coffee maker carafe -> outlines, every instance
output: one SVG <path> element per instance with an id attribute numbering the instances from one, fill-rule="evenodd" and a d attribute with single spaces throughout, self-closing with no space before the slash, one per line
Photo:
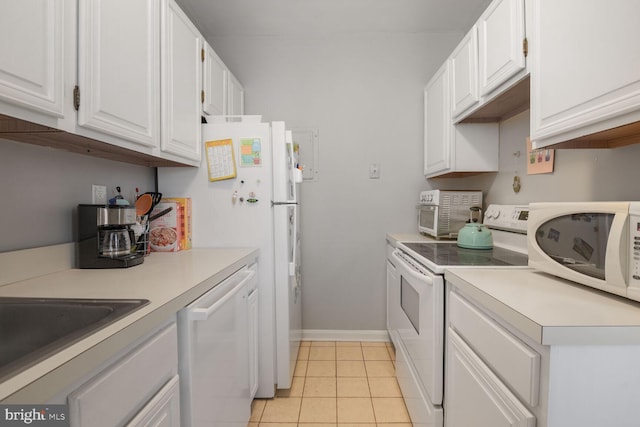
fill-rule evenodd
<path id="1" fill-rule="evenodd" d="M 144 261 L 143 254 L 135 251 L 132 246 L 135 241 L 134 233 L 131 227 L 136 223 L 136 210 L 134 206 L 115 205 L 113 206 L 80 204 L 78 210 L 77 260 L 79 268 L 125 268 L 140 264 Z"/>

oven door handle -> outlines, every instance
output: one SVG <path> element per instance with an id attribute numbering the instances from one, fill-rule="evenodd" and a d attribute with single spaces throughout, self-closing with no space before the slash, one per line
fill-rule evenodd
<path id="1" fill-rule="evenodd" d="M 391 255 L 392 259 L 396 261 L 398 268 L 402 270 L 402 274 L 406 275 L 418 280 L 425 281 L 430 285 L 433 285 L 434 279 L 436 275 L 431 273 L 427 271 L 421 272 L 417 270 L 409 264 L 398 254 L 403 252 L 397 248 Z"/>

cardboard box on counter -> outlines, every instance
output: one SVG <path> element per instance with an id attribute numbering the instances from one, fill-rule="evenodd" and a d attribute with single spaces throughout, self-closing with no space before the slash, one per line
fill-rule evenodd
<path id="1" fill-rule="evenodd" d="M 150 225 L 150 245 L 152 251 L 173 252 L 191 249 L 192 245 L 191 224 L 191 198 L 163 198 L 154 208 L 150 216 L 152 216 L 170 208 L 171 210 L 164 215 L 152 221 Z"/>
<path id="2" fill-rule="evenodd" d="M 163 198 L 160 202 L 174 203 L 178 203 L 180 208 L 182 231 L 182 245 L 181 243 L 182 250 L 187 250 L 192 248 L 192 198 Z"/>

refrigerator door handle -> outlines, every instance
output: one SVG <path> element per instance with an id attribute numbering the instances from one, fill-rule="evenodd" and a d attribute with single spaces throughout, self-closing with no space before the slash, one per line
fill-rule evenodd
<path id="1" fill-rule="evenodd" d="M 290 163 L 287 165 L 289 178 L 289 183 L 288 183 L 291 187 L 291 191 L 292 201 L 297 201 L 296 177 L 295 175 L 296 163 L 296 159 L 294 155 L 294 145 L 291 131 L 285 131 L 285 138 L 287 153 L 287 157 Z"/>
<path id="2" fill-rule="evenodd" d="M 297 252 L 297 229 L 298 231 L 297 223 L 298 207 L 293 205 L 292 214 L 292 219 L 290 220 L 290 224 L 291 230 L 289 234 L 291 239 L 290 245 L 292 253 L 291 260 L 289 264 L 289 276 L 296 276 Z"/>

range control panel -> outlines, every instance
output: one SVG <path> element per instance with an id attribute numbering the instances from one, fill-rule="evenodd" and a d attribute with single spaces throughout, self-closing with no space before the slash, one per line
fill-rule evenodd
<path id="1" fill-rule="evenodd" d="M 526 234 L 527 230 L 527 222 L 529 214 L 529 207 L 526 205 L 504 205 L 490 204 L 484 214 L 483 224 L 490 228 L 511 231 Z"/>

